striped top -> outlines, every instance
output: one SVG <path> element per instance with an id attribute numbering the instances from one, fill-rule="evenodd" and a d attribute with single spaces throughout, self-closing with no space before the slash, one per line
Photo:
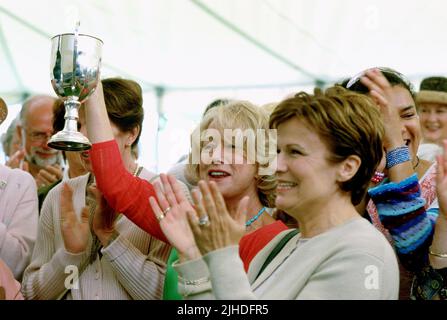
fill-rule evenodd
<path id="1" fill-rule="evenodd" d="M 436 166 L 432 165 L 419 183 L 416 173 L 398 183 L 386 181 L 382 184 L 368 190 L 375 208 L 368 206 L 368 211 L 374 223 L 380 230 L 385 229 L 387 235 L 391 236 L 394 246 L 402 264 L 407 270 L 414 272 L 421 270 L 427 263 L 428 259 L 428 249 L 431 243 L 434 231 L 434 227 L 438 213 L 438 205 L 435 190 L 435 180 Z"/>
<path id="2" fill-rule="evenodd" d="M 117 300 L 140 299 L 161 299 L 166 269 L 166 262 L 169 256 L 171 247 L 167 244 L 154 238 L 123 216 L 117 222 L 115 227 L 119 235 L 114 241 L 105 248 L 101 248 L 102 258 L 98 255 L 94 262 L 89 265 L 89 255 L 92 243 L 91 236 L 86 251 L 79 254 L 71 254 L 65 250 L 60 227 L 60 198 L 62 183 L 51 190 L 44 202 L 40 216 L 37 240 L 30 265 L 26 268 L 22 285 L 22 293 L 26 299 L 57 299 L 62 297 L 66 299 L 112 299 Z M 79 218 L 82 209 L 86 204 L 85 192 L 89 174 L 66 181 L 73 188 L 73 201 L 75 211 Z M 140 176 L 145 179 L 152 178 L 152 174 L 143 169 Z M 79 280 L 77 286 L 73 279 L 77 269 L 79 273 Z"/>
<path id="3" fill-rule="evenodd" d="M 383 232 L 394 246 L 399 257 L 400 266 L 400 299 L 415 299 L 414 292 L 420 291 L 414 287 L 414 280 L 420 280 L 421 278 L 428 279 L 423 271 L 428 264 L 428 251 L 433 237 L 435 221 L 438 214 L 438 203 L 436 195 L 436 164 L 432 164 L 418 183 L 416 175 L 411 176 L 398 183 L 391 183 L 386 181 L 382 184 L 369 190 L 371 198 L 368 208 L 368 212 L 374 225 Z"/>

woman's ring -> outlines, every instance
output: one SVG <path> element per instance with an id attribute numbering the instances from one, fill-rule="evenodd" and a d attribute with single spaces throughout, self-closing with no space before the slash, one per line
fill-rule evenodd
<path id="1" fill-rule="evenodd" d="M 199 222 L 198 224 L 200 227 L 209 225 L 210 223 L 209 218 L 206 214 L 205 216 L 199 218 Z"/>

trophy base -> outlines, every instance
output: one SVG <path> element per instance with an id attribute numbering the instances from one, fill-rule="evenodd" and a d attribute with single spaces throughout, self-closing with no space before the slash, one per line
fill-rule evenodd
<path id="1" fill-rule="evenodd" d="M 54 149 L 65 151 L 83 151 L 91 149 L 91 144 L 89 140 L 79 132 L 60 131 L 56 134 L 52 136 L 47 145 Z"/>

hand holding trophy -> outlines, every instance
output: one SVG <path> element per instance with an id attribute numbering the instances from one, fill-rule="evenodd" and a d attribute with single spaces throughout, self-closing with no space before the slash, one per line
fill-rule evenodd
<path id="1" fill-rule="evenodd" d="M 91 145 L 90 141 L 77 130 L 78 111 L 80 106 L 94 91 L 98 83 L 101 60 L 101 55 L 103 42 L 100 39 L 87 35 L 77 33 L 79 23 L 74 33 L 61 34 L 52 38 L 51 66 L 51 83 L 57 95 L 64 100 L 65 112 L 65 122 L 64 129 L 52 136 L 48 143 L 51 148 L 68 151 L 82 151 L 90 149 Z"/>

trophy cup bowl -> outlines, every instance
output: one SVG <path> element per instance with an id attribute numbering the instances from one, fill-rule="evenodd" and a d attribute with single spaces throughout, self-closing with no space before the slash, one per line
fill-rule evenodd
<path id="1" fill-rule="evenodd" d="M 55 36 L 51 39 L 52 43 L 51 60 L 50 66 L 51 74 L 51 81 L 53 88 L 58 96 L 64 100 L 65 112 L 65 120 L 64 129 L 52 136 L 48 142 L 48 146 L 55 149 L 69 151 L 83 151 L 91 148 L 91 144 L 89 140 L 77 130 L 78 111 L 81 104 L 94 92 L 99 80 L 99 75 L 103 42 L 99 39 L 88 35 L 72 33 L 68 33 Z"/>

